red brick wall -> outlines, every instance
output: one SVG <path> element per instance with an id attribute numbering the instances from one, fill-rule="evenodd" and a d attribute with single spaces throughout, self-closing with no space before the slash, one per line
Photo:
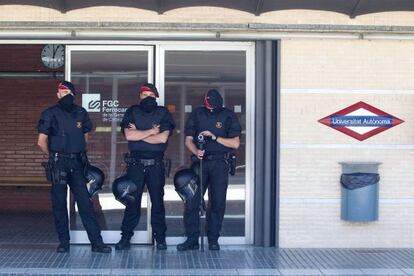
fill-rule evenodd
<path id="1" fill-rule="evenodd" d="M 56 102 L 56 97 L 55 93 L 58 80 L 51 78 L 31 78 L 25 77 L 16 79 L 11 77 L 5 78 L 0 76 L 0 106 L 1 110 L 0 123 L 1 128 L 0 137 L 0 177 L 24 176 L 29 177 L 34 176 L 38 177 L 44 175 L 40 164 L 45 158 L 36 146 L 37 138 L 36 126 L 41 112 L 47 107 Z M 58 70 L 51 70 L 42 65 L 40 54 L 43 45 L 0 45 L 0 74 L 22 72 L 52 72 Z M 46 210 L 50 208 L 49 187 L 24 187 L 25 183 L 20 187 L 9 187 L 5 181 L 0 181 L 0 210 Z M 57 71 L 62 72 L 63 68 Z"/>
<path id="2" fill-rule="evenodd" d="M 2 128 L 0 135 L 0 154 L 4 158 L 0 159 L 1 176 L 39 176 L 43 174 L 39 163 L 44 159 L 43 155 L 36 146 L 37 138 L 36 126 L 41 112 L 48 106 L 54 103 L 55 99 L 55 95 L 53 92 L 56 86 L 56 80 L 0 80 L 0 105 L 3 111 L 0 117 L 0 124 Z"/>
<path id="3" fill-rule="evenodd" d="M 50 72 L 54 71 L 59 72 L 63 72 L 63 68 L 54 69 L 50 69 L 44 66 L 41 60 L 40 55 L 44 45 L 0 45 L 0 72 Z"/>

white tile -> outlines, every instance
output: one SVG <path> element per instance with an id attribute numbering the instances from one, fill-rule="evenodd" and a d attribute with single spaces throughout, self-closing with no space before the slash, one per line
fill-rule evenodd
<path id="1" fill-rule="evenodd" d="M 320 270 L 316 269 L 279 269 L 281 275 L 296 275 L 294 276 L 301 275 L 311 276 L 316 275 L 323 275 Z"/>
<path id="2" fill-rule="evenodd" d="M 237 269 L 237 271 L 239 274 L 240 275 L 281 275 L 277 269 Z"/>
<path id="3" fill-rule="evenodd" d="M 357 269 L 321 269 L 321 271 L 323 274 L 324 275 L 362 275 L 364 274 L 361 270 Z"/>
<path id="4" fill-rule="evenodd" d="M 25 274 L 28 269 L 26 268 L 0 268 L 0 274 Z"/>
<path id="5" fill-rule="evenodd" d="M 43 275 L 58 274 L 67 274 L 69 273 L 69 269 L 50 268 L 30 268 L 25 272 L 28 274 L 39 274 Z"/>
<path id="6" fill-rule="evenodd" d="M 409 275 L 414 275 L 414 268 L 408 268 L 404 269 L 401 269 L 402 271 Z"/>
<path id="7" fill-rule="evenodd" d="M 361 269 L 364 273 L 366 275 L 406 275 L 402 270 L 396 269 L 383 269 L 379 268 L 381 269 Z"/>
<path id="8" fill-rule="evenodd" d="M 78 275 L 88 275 L 92 274 L 101 275 L 107 275 L 111 274 L 111 269 L 70 269 L 68 273 L 68 274 L 73 275 L 73 274 Z"/>

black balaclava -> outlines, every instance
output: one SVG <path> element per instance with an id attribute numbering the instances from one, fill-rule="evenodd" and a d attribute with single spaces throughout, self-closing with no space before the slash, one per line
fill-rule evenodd
<path id="1" fill-rule="evenodd" d="M 71 94 L 67 94 L 67 95 L 61 98 L 58 103 L 63 109 L 68 111 L 72 110 L 72 109 L 74 105 L 74 96 Z"/>
<path id="2" fill-rule="evenodd" d="M 215 113 L 221 110 L 223 106 L 223 99 L 219 92 L 215 89 L 210 89 L 206 94 L 204 100 L 204 105 L 210 112 Z"/>
<path id="3" fill-rule="evenodd" d="M 151 96 L 147 96 L 146 98 L 142 99 L 140 103 L 140 107 L 144 112 L 149 113 L 153 112 L 157 107 L 157 103 L 155 98 Z"/>

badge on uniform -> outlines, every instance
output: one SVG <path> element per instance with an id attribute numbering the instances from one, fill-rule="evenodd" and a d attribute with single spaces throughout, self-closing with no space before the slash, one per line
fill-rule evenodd
<path id="1" fill-rule="evenodd" d="M 77 128 L 82 128 L 82 122 L 77 122 L 77 126 L 76 124 Z"/>
<path id="2" fill-rule="evenodd" d="M 216 122 L 216 128 L 222 128 L 222 122 Z"/>

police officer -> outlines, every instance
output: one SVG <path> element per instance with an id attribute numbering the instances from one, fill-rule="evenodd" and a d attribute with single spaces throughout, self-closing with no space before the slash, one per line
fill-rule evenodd
<path id="1" fill-rule="evenodd" d="M 65 81 L 59 83 L 57 91 L 57 97 L 59 100 L 57 104 L 45 110 L 41 115 L 38 125 L 38 145 L 42 151 L 49 156 L 49 161 L 46 166 L 48 179 L 52 182 L 51 194 L 54 219 L 57 232 L 60 243 L 57 248 L 57 252 L 62 253 L 69 251 L 69 234 L 67 200 L 67 184 L 70 188 L 76 201 L 83 224 L 87 232 L 91 245 L 92 252 L 111 253 L 111 248 L 103 243 L 100 230 L 86 184 L 85 169 L 87 164 L 86 147 L 87 133 L 93 128 L 87 111 L 83 108 L 74 104 L 74 98 L 76 91 L 72 83 Z"/>
<path id="2" fill-rule="evenodd" d="M 186 124 L 185 135 L 185 145 L 190 152 L 199 159 L 203 159 L 202 173 L 203 177 L 203 195 L 209 187 L 209 204 L 206 215 L 207 225 L 207 234 L 210 250 L 219 250 L 220 248 L 218 241 L 225 211 L 226 199 L 226 193 L 228 185 L 229 161 L 233 149 L 238 149 L 240 142 L 241 126 L 235 113 L 229 109 L 223 107 L 223 99 L 217 90 L 213 89 L 207 92 L 204 98 L 204 106 L 196 108 L 191 114 Z M 199 227 L 200 193 L 196 192 L 195 196 L 186 202 L 184 214 L 184 221 L 187 239 L 184 243 L 177 245 L 179 251 L 199 249 L 198 239 L 200 234 Z M 208 142 L 203 146 L 203 150 L 200 150 L 197 144 L 200 135 L 206 138 Z"/>
<path id="3" fill-rule="evenodd" d="M 164 152 L 167 147 L 167 141 L 175 126 L 172 116 L 165 107 L 157 105 L 156 98 L 160 96 L 155 86 L 149 83 L 145 83 L 139 87 L 139 92 L 140 104 L 131 106 L 126 112 L 121 123 L 121 127 L 128 142 L 129 154 L 126 155 L 125 161 L 127 164 L 127 176 L 137 185 L 137 191 L 132 195 L 135 199 L 134 202 L 126 204 L 121 230 L 122 237 L 115 247 L 116 250 L 126 250 L 130 248 L 130 240 L 133 235 L 133 231 L 138 224 L 140 219 L 141 199 L 145 183 L 147 185 L 152 204 L 151 211 L 151 223 L 153 231 L 153 236 L 156 242 L 156 247 L 159 251 L 167 249 L 165 238 L 166 229 L 164 200 L 163 202 L 165 179 L 165 170 L 163 160 Z"/>

